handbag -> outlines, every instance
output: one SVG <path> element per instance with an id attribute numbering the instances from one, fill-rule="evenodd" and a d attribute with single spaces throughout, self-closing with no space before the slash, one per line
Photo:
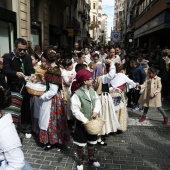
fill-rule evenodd
<path id="1" fill-rule="evenodd" d="M 11 92 L 11 105 L 9 107 L 4 110 L 6 112 L 11 114 L 12 116 L 13 122 L 17 128 L 18 125 L 20 120 L 19 121 L 21 114 L 21 109 L 23 98 L 22 94 L 21 94 L 24 87 L 24 84 L 22 84 L 22 86 L 20 90 L 20 92 Z M 13 84 L 12 84 L 10 88 L 11 88 Z"/>

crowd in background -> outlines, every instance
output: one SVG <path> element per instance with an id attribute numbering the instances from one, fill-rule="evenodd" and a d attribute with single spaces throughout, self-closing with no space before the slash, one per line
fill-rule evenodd
<path id="1" fill-rule="evenodd" d="M 90 44 L 82 48 L 76 42 L 72 50 L 65 48 L 67 47 L 59 48 L 55 46 L 50 46 L 43 51 L 38 44 L 32 49 L 30 41 L 26 42 L 23 38 L 18 38 L 15 42 L 13 52 L 4 54 L 0 59 L 0 88 L 5 90 L 10 89 L 11 92 L 16 92 L 21 94 L 23 98 L 21 108 L 21 120 L 19 120 L 20 128 L 21 132 L 25 133 L 25 137 L 30 139 L 31 135 L 35 135 L 39 145 L 46 150 L 51 149 L 59 145 L 70 141 L 70 136 L 72 136 L 74 142 L 77 146 L 77 152 L 79 159 L 77 169 L 81 169 L 83 162 L 83 147 L 87 144 L 88 149 L 89 161 L 95 168 L 101 165 L 94 156 L 94 145 L 106 146 L 108 144 L 103 140 L 111 133 L 127 131 L 127 118 L 128 120 L 127 106 L 134 111 L 140 111 L 142 115 L 138 122 L 145 122 L 149 107 L 156 107 L 163 116 L 163 124 L 168 124 L 168 117 L 162 107 L 162 101 L 167 100 L 168 96 L 168 91 L 170 76 L 170 49 L 157 45 L 154 49 L 150 49 L 146 43 L 141 48 L 123 49 L 118 45 L 107 46 Z M 82 125 L 88 123 L 90 117 L 96 118 L 97 115 L 107 121 L 106 122 L 100 134 L 96 136 L 87 134 Z M 40 96 L 31 95 L 27 92 L 26 85 L 27 81 L 36 84 L 43 84 L 47 87 L 44 94 Z"/>

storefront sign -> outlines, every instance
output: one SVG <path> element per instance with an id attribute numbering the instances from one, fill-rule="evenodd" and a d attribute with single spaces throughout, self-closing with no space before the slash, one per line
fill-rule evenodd
<path id="1" fill-rule="evenodd" d="M 88 38 L 88 42 L 92 42 L 93 40 L 93 38 Z"/>

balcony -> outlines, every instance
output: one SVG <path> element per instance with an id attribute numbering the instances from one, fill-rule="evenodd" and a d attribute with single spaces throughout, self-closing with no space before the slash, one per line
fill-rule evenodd
<path id="1" fill-rule="evenodd" d="M 93 21 L 93 23 L 92 21 L 89 27 L 90 29 L 99 28 L 99 24 L 97 24 L 97 23 Z"/>
<path id="2" fill-rule="evenodd" d="M 76 30 L 80 29 L 80 23 L 74 16 L 72 20 L 68 20 L 66 26 L 67 28 L 78 29 Z"/>

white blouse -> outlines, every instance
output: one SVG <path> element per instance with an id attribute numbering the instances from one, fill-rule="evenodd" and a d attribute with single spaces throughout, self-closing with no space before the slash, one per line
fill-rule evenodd
<path id="1" fill-rule="evenodd" d="M 5 114 L 0 120 L 0 161 L 2 161 L 1 163 L 0 170 L 22 170 L 25 164 L 24 155 L 21 149 L 21 143 L 17 133 L 14 125 L 12 122 L 12 118 L 11 114 Z"/>
<path id="2" fill-rule="evenodd" d="M 122 73 L 119 73 L 115 74 L 114 80 L 113 78 L 110 82 L 110 83 L 114 89 L 115 88 L 116 88 L 126 83 L 128 84 L 133 88 L 137 87 L 136 86 L 136 83 L 132 80 L 127 77 L 128 76 Z"/>
<path id="3" fill-rule="evenodd" d="M 73 114 L 76 118 L 77 119 L 82 122 L 85 123 L 88 121 L 88 120 L 80 110 L 81 108 L 81 103 L 78 96 L 76 94 L 72 94 L 74 95 L 71 97 L 71 109 Z M 99 112 L 101 109 L 101 103 L 99 97 L 95 91 L 95 95 L 94 98 L 96 99 L 95 106 L 93 112 L 98 113 L 99 113 Z M 86 95 L 88 96 L 90 100 L 91 100 L 89 92 L 89 90 L 85 90 Z"/>

